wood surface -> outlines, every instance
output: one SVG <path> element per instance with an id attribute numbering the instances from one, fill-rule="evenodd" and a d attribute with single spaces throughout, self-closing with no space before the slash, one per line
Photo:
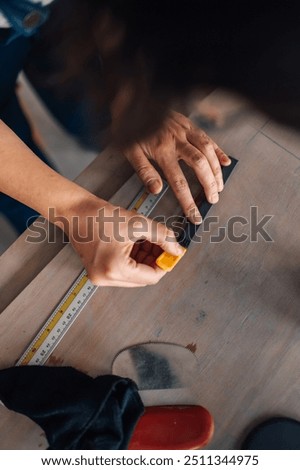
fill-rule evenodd
<path id="1" fill-rule="evenodd" d="M 9 304 L 35 277 L 47 263 L 63 248 L 63 239 L 61 230 L 49 223 L 49 240 L 56 240 L 56 243 L 50 243 L 46 240 L 41 243 L 26 243 L 26 238 L 29 233 L 27 229 L 0 258 L 0 264 L 2 268 L 0 271 L 0 284 L 1 288 L 0 303 L 0 314 Z M 108 148 L 92 162 L 75 180 L 80 185 L 106 200 L 110 199 L 120 187 L 133 173 L 133 170 L 124 157 Z"/>
<path id="2" fill-rule="evenodd" d="M 208 449 L 239 449 L 244 433 L 257 422 L 271 416 L 287 416 L 300 419 L 300 341 L 299 298 L 300 250 L 299 246 L 300 202 L 300 138 L 293 130 L 287 140 L 285 133 L 276 132 L 277 126 L 256 112 L 241 108 L 221 129 L 211 129 L 209 133 L 224 150 L 238 159 L 239 163 L 227 184 L 219 202 L 210 212 L 209 216 L 219 216 L 219 223 L 211 226 L 210 232 L 202 233 L 202 244 L 192 244 L 177 267 L 155 286 L 136 289 L 114 288 L 99 288 L 78 319 L 48 361 L 48 365 L 70 365 L 92 376 L 110 373 L 113 359 L 120 350 L 135 343 L 157 341 L 177 343 L 192 349 L 198 358 L 199 366 L 190 395 L 191 402 L 204 405 L 215 418 L 215 435 Z M 24 282 L 21 291 L 15 290 L 11 301 L 0 316 L 0 367 L 5 368 L 13 365 L 65 292 L 82 269 L 80 261 L 70 246 L 60 247 L 49 256 L 46 263 L 34 262 L 34 270 L 29 266 L 21 265 L 28 273 L 29 282 Z M 28 419 L 1 407 L 0 412 L 0 449 L 39 449 L 48 446 L 42 430 Z M 222 243 L 210 243 L 210 237 L 217 234 L 219 227 L 225 227 L 231 217 L 236 215 L 249 218 L 250 206 L 257 206 L 259 219 L 268 214 L 273 216 L 266 227 L 274 242 L 267 242 L 259 236 L 258 241 L 234 243 L 227 238 Z M 4 272 L 7 266 L 10 277 L 17 271 L 16 253 L 24 253 L 24 260 L 31 258 L 23 239 L 17 249 L 13 245 L 0 260 L 0 289 L 8 283 Z M 117 193 L 114 201 L 126 207 L 138 183 L 130 181 L 130 192 L 127 185 Z M 168 215 L 176 210 L 173 196 L 169 191 L 155 213 Z M 114 163 L 120 172 L 119 161 L 111 157 L 108 177 L 114 175 Z M 235 234 L 250 233 L 249 225 L 238 225 Z M 96 191 L 101 194 L 101 186 L 107 184 L 102 178 Z M 46 246 L 35 251 L 39 258 Z M 125 180 L 116 175 L 120 187 Z"/>

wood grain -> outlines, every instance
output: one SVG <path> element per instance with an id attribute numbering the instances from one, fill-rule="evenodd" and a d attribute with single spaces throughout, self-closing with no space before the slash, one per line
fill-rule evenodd
<path id="1" fill-rule="evenodd" d="M 239 159 L 239 164 L 227 184 L 219 202 L 208 215 L 220 217 L 218 223 L 211 225 L 210 231 L 202 232 L 202 243 L 194 243 L 173 272 L 166 275 L 158 285 L 139 289 L 105 288 L 99 289 L 48 361 L 48 365 L 71 365 L 92 376 L 110 372 L 113 359 L 120 350 L 135 343 L 154 341 L 174 342 L 193 349 L 200 363 L 191 392 L 192 401 L 208 408 L 214 417 L 216 426 L 215 434 L 209 449 L 238 449 L 245 433 L 255 422 L 270 416 L 287 416 L 300 419 L 300 328 L 299 310 L 300 290 L 299 280 L 300 268 L 299 227 L 300 221 L 299 160 L 260 131 L 265 122 L 252 111 L 245 111 L 230 120 L 230 126 L 210 133 L 225 151 Z M 0 368 L 12 366 L 81 269 L 80 261 L 70 247 L 66 246 L 51 260 L 3 312 L 0 318 Z M 0 449 L 37 449 L 45 446 L 46 442 L 37 426 L 13 413 L 0 409 Z M 228 222 L 234 215 L 249 219 L 252 205 L 257 207 L 259 220 L 268 213 L 273 216 L 266 227 L 273 241 L 268 243 L 259 235 L 257 241 L 250 241 L 251 226 L 235 225 L 235 235 L 245 234 L 249 237 L 242 243 L 235 243 L 227 237 L 221 242 L 212 244 L 211 237 L 216 236 L 221 227 L 228 227 Z M 166 214 L 175 209 L 171 193 L 167 193 L 156 213 Z M 122 188 L 118 194 L 123 206 L 128 202 L 129 193 Z"/>
<path id="2" fill-rule="evenodd" d="M 46 241 L 39 243 L 29 243 L 26 237 L 30 234 L 30 230 L 25 231 L 0 258 L 0 287 L 1 291 L 0 300 L 0 314 L 13 300 L 37 275 L 63 247 L 63 234 L 61 230 L 51 224 L 45 226 L 48 235 Z M 79 176 L 75 181 L 82 186 L 106 200 L 110 199 L 123 184 L 133 173 L 131 166 L 127 163 L 126 159 L 110 149 L 108 149 L 97 157 Z M 48 243 L 48 240 L 55 240 L 55 243 Z M 38 221 L 45 221 L 41 217 Z"/>

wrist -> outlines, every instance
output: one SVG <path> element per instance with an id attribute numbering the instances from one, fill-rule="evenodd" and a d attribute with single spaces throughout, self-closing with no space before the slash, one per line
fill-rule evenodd
<path id="1" fill-rule="evenodd" d="M 64 181 L 60 181 L 60 189 L 58 190 L 53 189 L 52 195 L 48 199 L 49 203 L 47 209 L 47 213 L 41 214 L 44 216 L 52 223 L 56 225 L 64 231 L 69 237 L 70 230 L 73 225 L 75 218 L 88 216 L 92 212 L 91 208 L 100 208 L 106 206 L 108 202 L 96 196 L 80 186 L 64 178 Z"/>

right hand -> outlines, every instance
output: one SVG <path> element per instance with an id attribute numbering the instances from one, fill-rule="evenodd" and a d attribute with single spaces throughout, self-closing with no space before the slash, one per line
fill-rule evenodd
<path id="1" fill-rule="evenodd" d="M 221 167 L 230 165 L 231 160 L 223 151 L 203 130 L 197 128 L 186 116 L 172 111 L 159 130 L 141 141 L 135 142 L 126 148 L 122 149 L 123 153 L 134 168 L 149 192 L 156 194 L 162 190 L 162 181 L 160 175 L 150 161 L 155 161 L 161 169 L 180 204 L 184 213 L 193 224 L 201 224 L 201 215 L 195 202 L 188 183 L 179 163 L 182 160 L 191 167 L 204 190 L 207 199 L 212 205 L 219 200 L 219 194 L 224 187 Z"/>
<path id="2" fill-rule="evenodd" d="M 67 216 L 68 228 L 57 222 L 59 226 L 65 230 L 71 243 L 81 258 L 84 266 L 92 283 L 99 286 L 139 287 L 156 284 L 166 273 L 155 265 L 154 260 L 162 251 L 166 251 L 176 256 L 181 255 L 183 250 L 176 240 L 173 232 L 164 225 L 151 220 L 134 212 L 113 205 L 92 195 L 81 204 Z M 144 243 L 135 243 L 142 239 Z"/>

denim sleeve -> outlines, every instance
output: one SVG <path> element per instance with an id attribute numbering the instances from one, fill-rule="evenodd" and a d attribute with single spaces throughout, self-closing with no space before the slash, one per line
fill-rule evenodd
<path id="1" fill-rule="evenodd" d="M 27 0 L 0 0 L 0 10 L 11 26 L 8 30 L 7 36 L 5 40 L 7 44 L 8 44 L 15 39 L 21 36 L 25 36 L 26 37 L 31 36 L 36 33 L 38 29 L 47 19 L 49 15 L 48 9 L 40 3 L 32 3 Z"/>

